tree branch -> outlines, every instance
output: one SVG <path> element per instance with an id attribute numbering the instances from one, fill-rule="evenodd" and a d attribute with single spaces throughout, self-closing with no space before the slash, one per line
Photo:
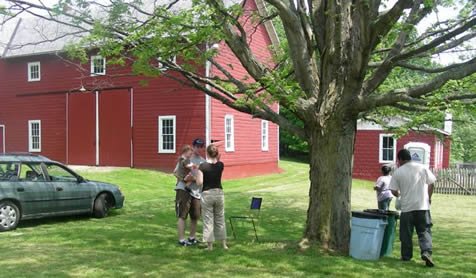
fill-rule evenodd
<path id="1" fill-rule="evenodd" d="M 464 43 L 476 37 L 476 32 L 474 32 L 461 37 L 457 39 L 452 41 L 447 44 L 440 45 L 439 47 L 435 48 L 435 50 L 430 52 L 432 55 L 439 54 L 455 48 Z M 466 49 L 462 51 L 469 51 L 472 49 Z M 420 55 L 417 56 L 421 56 L 421 53 Z"/>
<path id="2" fill-rule="evenodd" d="M 458 20 L 454 23 L 449 25 L 444 28 L 439 29 L 435 30 L 427 31 L 421 35 L 419 37 L 408 43 L 406 43 L 404 47 L 407 48 L 418 44 L 422 42 L 427 39 L 434 37 L 438 35 L 449 31 L 462 23 L 468 19 L 466 18 L 463 20 Z M 381 48 L 383 49 L 378 49 L 372 52 L 375 54 L 387 52 L 392 50 L 392 48 Z M 447 24 L 450 22 L 448 21 L 444 21 L 442 22 L 438 22 L 439 25 L 443 24 Z"/>
<path id="3" fill-rule="evenodd" d="M 446 41 L 459 35 L 473 27 L 476 26 L 476 17 L 475 17 L 463 25 L 446 34 L 441 36 L 426 44 L 418 48 L 403 53 L 395 57 L 395 61 L 399 61 L 408 59 L 417 55 L 428 51 L 442 44 Z"/>
<path id="4" fill-rule="evenodd" d="M 291 60 L 292 60 L 296 79 L 304 93 L 305 93 L 307 97 L 318 97 L 320 80 L 319 75 L 319 70 L 317 66 L 316 60 L 313 56 L 312 29 L 307 20 L 307 15 L 304 10 L 296 10 L 293 1 L 290 1 L 288 5 L 282 0 L 267 0 L 265 1 L 275 7 L 278 11 L 279 16 L 283 23 L 284 30 L 287 38 Z M 304 41 L 306 45 L 302 45 Z"/>
<path id="5" fill-rule="evenodd" d="M 396 104 L 392 104 L 391 106 L 404 111 L 411 112 L 428 112 L 431 110 L 425 107 L 408 105 L 409 104 L 394 103 Z"/>
<path id="6" fill-rule="evenodd" d="M 203 79 L 193 75 L 186 71 L 181 71 L 181 73 L 185 78 L 191 82 L 194 87 L 202 91 L 213 98 L 218 100 L 227 106 L 238 111 L 266 120 L 268 120 L 277 124 L 284 129 L 297 136 L 302 139 L 307 140 L 307 137 L 304 129 L 298 127 L 282 116 L 278 113 L 270 109 L 269 107 L 259 108 L 253 105 L 251 106 L 240 104 L 233 100 L 217 92 L 206 87 L 204 84 L 210 84 L 210 83 L 203 82 Z M 216 84 L 211 85 L 215 88 Z"/>
<path id="7" fill-rule="evenodd" d="M 371 37 L 371 42 L 372 42 L 369 46 L 372 51 L 380 42 L 383 37 L 385 37 L 402 15 L 404 10 L 410 8 L 414 5 L 414 1 L 410 0 L 398 0 L 391 9 L 385 12 L 380 15 L 372 26 Z"/>
<path id="8" fill-rule="evenodd" d="M 326 1 L 316 0 L 308 0 L 308 5 L 310 10 L 311 18 L 311 22 L 314 34 L 316 40 L 316 44 L 320 54 L 322 55 L 325 49 L 325 41 L 326 27 L 327 21 L 326 23 L 327 16 L 325 16 L 326 5 Z"/>
<path id="9" fill-rule="evenodd" d="M 422 66 L 404 62 L 399 62 L 394 65 L 397 67 L 405 68 L 410 70 L 423 72 L 426 73 L 439 73 L 444 72 L 457 67 L 464 63 L 457 63 L 450 65 L 442 67 L 436 67 L 434 68 Z M 370 68 L 375 67 L 382 65 L 382 63 L 370 63 L 369 66 Z"/>
<path id="10" fill-rule="evenodd" d="M 414 87 L 393 90 L 383 94 L 365 99 L 361 99 L 358 108 L 361 112 L 369 109 L 373 109 L 377 107 L 392 105 L 401 102 L 409 102 L 409 98 L 418 98 L 440 88 L 450 80 L 457 80 L 468 76 L 476 72 L 476 58 L 472 59 L 438 75 L 429 81 Z"/>
<path id="11" fill-rule="evenodd" d="M 395 65 L 395 57 L 400 54 L 403 49 L 408 36 L 410 30 L 408 26 L 413 26 L 419 22 L 428 14 L 430 10 L 426 8 L 420 10 L 420 6 L 423 0 L 419 0 L 414 3 L 409 15 L 407 19 L 404 23 L 407 27 L 402 30 L 399 34 L 396 40 L 387 56 L 383 62 L 371 76 L 371 77 L 366 80 L 363 85 L 360 94 L 363 95 L 369 95 L 381 85 L 386 79 L 391 72 Z"/>

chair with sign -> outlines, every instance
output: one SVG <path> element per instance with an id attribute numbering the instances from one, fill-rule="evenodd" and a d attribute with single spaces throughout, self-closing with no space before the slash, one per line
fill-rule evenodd
<path id="1" fill-rule="evenodd" d="M 259 218 L 262 201 L 262 198 L 256 197 L 252 197 L 251 202 L 250 208 L 250 212 L 248 215 L 242 216 L 233 216 L 229 217 L 229 220 L 233 235 L 236 240 L 236 235 L 233 223 L 234 219 L 236 221 L 240 220 L 245 221 L 249 221 L 252 223 L 255 236 L 255 237 L 258 242 L 258 238 L 256 229 L 256 225 L 255 220 L 256 222 Z"/>

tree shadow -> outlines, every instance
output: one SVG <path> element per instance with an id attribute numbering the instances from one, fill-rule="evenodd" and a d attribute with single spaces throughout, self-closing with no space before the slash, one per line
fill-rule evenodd
<path id="1" fill-rule="evenodd" d="M 257 225 L 259 241 L 253 241 L 254 234 L 249 223 L 237 226 L 238 238 L 233 240 L 227 218 L 230 251 L 224 251 L 217 245 L 213 252 L 206 251 L 203 244 L 197 247 L 182 247 L 177 245 L 176 222 L 170 194 L 160 198 L 129 202 L 125 209 L 111 211 L 111 217 L 96 219 L 86 215 L 24 221 L 19 230 L 23 230 L 20 237 L 4 234 L 10 244 L 2 244 L 3 251 L 12 255 L 0 264 L 5 273 L 17 273 L 20 268 L 25 276 L 33 276 L 37 273 L 47 276 L 167 276 L 206 277 L 213 275 L 227 276 L 278 277 L 288 276 L 301 277 L 331 276 L 336 277 L 377 276 L 401 277 L 432 276 L 446 277 L 463 276 L 476 272 L 475 262 L 467 259 L 475 254 L 476 240 L 470 230 L 455 230 L 434 225 L 434 251 L 437 268 L 427 269 L 419 258 L 415 235 L 415 259 L 407 264 L 399 261 L 399 243 L 395 242 L 392 257 L 373 261 L 362 261 L 323 252 L 317 245 L 303 251 L 298 245 L 305 221 L 306 198 L 294 198 L 266 192 L 259 195 L 263 198 L 262 210 Z M 226 216 L 247 214 L 252 193 L 248 192 L 226 194 Z M 27 252 L 29 259 L 22 259 Z M 200 223 L 198 231 L 203 229 Z"/>
<path id="2" fill-rule="evenodd" d="M 21 220 L 17 227 L 20 231 L 23 228 L 29 228 L 36 227 L 44 225 L 53 225 L 58 224 L 56 225 L 66 224 L 70 222 L 86 221 L 95 220 L 101 220 L 96 218 L 90 213 L 86 213 L 82 214 L 66 215 L 51 216 L 40 218 L 29 219 L 25 220 Z M 113 210 L 108 213 L 107 218 L 115 217 L 121 214 L 121 213 L 115 210 Z"/>

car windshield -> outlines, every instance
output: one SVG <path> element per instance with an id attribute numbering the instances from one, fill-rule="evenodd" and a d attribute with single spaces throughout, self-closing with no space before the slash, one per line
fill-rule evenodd
<path id="1" fill-rule="evenodd" d="M 16 162 L 0 162 L 0 181 L 18 180 L 19 171 L 19 168 L 20 164 Z"/>
<path id="2" fill-rule="evenodd" d="M 61 181 L 77 182 L 77 177 L 67 170 L 62 166 L 55 164 L 48 164 L 46 165 L 48 174 L 52 182 Z"/>

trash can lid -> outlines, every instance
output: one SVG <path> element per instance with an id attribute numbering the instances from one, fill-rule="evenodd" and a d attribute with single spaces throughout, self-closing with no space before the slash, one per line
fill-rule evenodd
<path id="1" fill-rule="evenodd" d="M 401 214 L 397 211 L 386 210 L 374 209 L 365 209 L 364 212 L 375 213 L 376 213 L 387 215 L 391 215 L 398 216 Z"/>
<path id="2" fill-rule="evenodd" d="M 375 219 L 382 219 L 387 220 L 388 216 L 384 214 L 368 212 L 364 211 L 352 211 L 352 217 L 360 218 Z"/>

